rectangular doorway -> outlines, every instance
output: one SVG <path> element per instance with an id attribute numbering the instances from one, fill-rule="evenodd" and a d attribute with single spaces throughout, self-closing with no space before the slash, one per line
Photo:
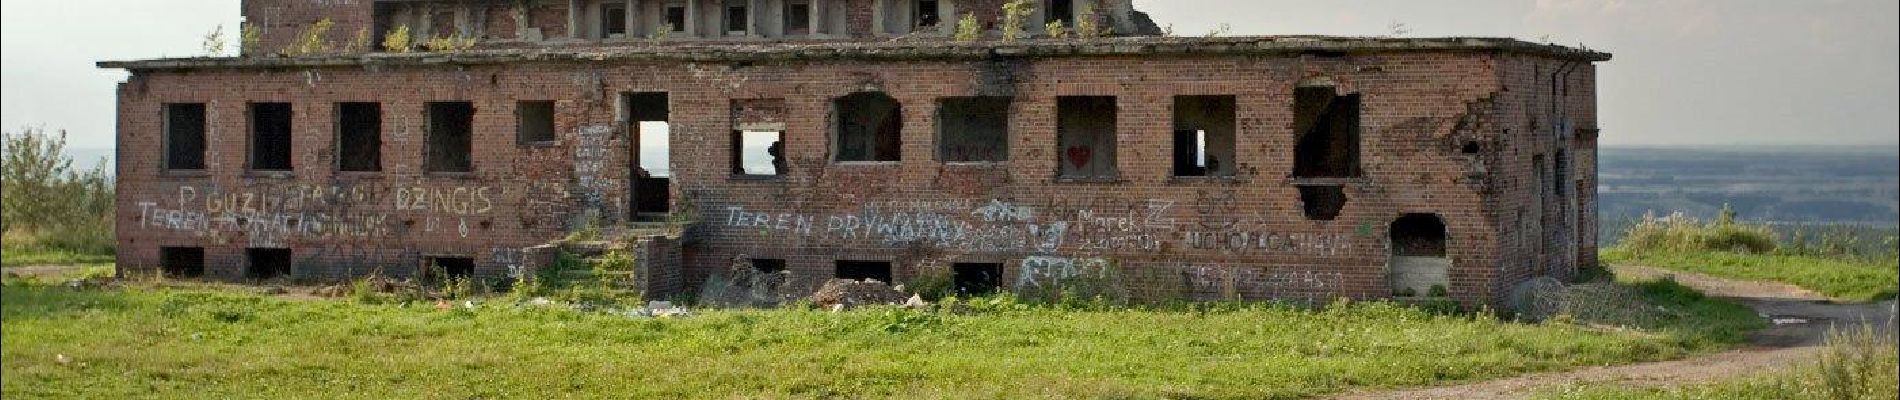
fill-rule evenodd
<path id="1" fill-rule="evenodd" d="M 632 137 L 631 193 L 629 197 L 632 220 L 652 222 L 667 220 L 670 212 L 671 188 L 669 101 L 668 94 L 663 92 L 641 92 L 626 94 L 623 98 L 623 109 L 627 116 L 628 131 Z"/>

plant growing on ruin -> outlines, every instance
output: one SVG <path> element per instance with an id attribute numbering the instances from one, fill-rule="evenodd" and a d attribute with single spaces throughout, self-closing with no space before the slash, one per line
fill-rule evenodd
<path id="1" fill-rule="evenodd" d="M 329 17 L 316 22 L 300 31 L 297 40 L 282 52 L 288 55 L 305 55 L 322 53 L 330 50 L 327 38 L 328 31 L 335 25 Z"/>
<path id="2" fill-rule="evenodd" d="M 650 37 L 656 40 L 663 40 L 667 39 L 676 27 L 670 23 L 665 23 L 655 28 Z"/>
<path id="3" fill-rule="evenodd" d="M 222 25 L 218 25 L 214 30 L 206 35 L 203 41 L 202 46 L 206 56 L 218 56 L 222 54 L 227 44 L 226 40 L 222 31 Z"/>
<path id="4" fill-rule="evenodd" d="M 449 52 L 455 50 L 457 46 L 456 40 L 452 37 L 432 36 L 423 43 L 423 48 L 429 52 Z"/>
<path id="5" fill-rule="evenodd" d="M 1094 38 L 1107 36 L 1108 29 L 1099 25 L 1091 18 L 1085 18 L 1078 19 L 1075 29 L 1077 35 L 1083 38 Z"/>
<path id="6" fill-rule="evenodd" d="M 240 28 L 240 51 L 241 55 L 255 55 L 260 49 L 261 41 L 259 28 L 254 24 L 246 22 L 242 24 Z"/>
<path id="7" fill-rule="evenodd" d="M 1211 38 L 1228 35 L 1232 30 L 1232 26 L 1227 23 L 1220 23 L 1216 28 L 1207 33 L 1205 37 Z"/>
<path id="8" fill-rule="evenodd" d="M 1030 0 L 1012 0 L 1002 6 L 1003 16 L 1002 36 L 1005 41 L 1013 41 L 1024 36 L 1026 19 L 1033 13 L 1034 9 Z"/>
<path id="9" fill-rule="evenodd" d="M 981 39 L 982 33 L 980 25 L 974 13 L 965 13 L 958 21 L 954 39 L 960 42 L 971 42 Z"/>
<path id="10" fill-rule="evenodd" d="M 397 53 L 408 53 L 411 49 L 411 37 L 408 25 L 402 25 L 386 34 L 382 44 L 385 51 Z"/>
<path id="11" fill-rule="evenodd" d="M 1063 21 L 1059 20 L 1049 21 L 1045 26 L 1045 30 L 1051 38 L 1062 39 L 1067 37 L 1069 33 Z"/>
<path id="12" fill-rule="evenodd" d="M 370 31 L 366 28 L 362 28 L 355 33 L 344 51 L 346 53 L 355 53 L 369 51 L 370 41 Z"/>

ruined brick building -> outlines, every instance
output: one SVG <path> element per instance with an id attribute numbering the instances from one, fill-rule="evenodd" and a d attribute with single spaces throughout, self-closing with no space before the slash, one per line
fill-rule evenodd
<path id="1" fill-rule="evenodd" d="M 649 295 L 686 292 L 739 261 L 799 278 L 872 278 L 904 282 L 929 273 L 950 274 L 967 289 L 1048 290 L 1076 280 L 1104 282 L 1137 299 L 1290 299 L 1448 297 L 1469 304 L 1496 303 L 1519 283 L 1541 276 L 1564 278 L 1596 262 L 1596 118 L 1594 68 L 1608 53 L 1496 38 L 1166 37 L 1126 0 L 1039 0 L 1023 18 L 1023 37 L 1009 40 L 1001 0 L 245 0 L 242 11 L 259 34 L 242 56 L 100 62 L 132 73 L 118 90 L 118 264 L 124 271 L 234 279 L 279 277 L 327 281 L 377 273 L 407 277 L 435 264 L 450 274 L 502 280 L 531 264 L 523 250 L 593 228 L 633 238 Z M 400 53 L 383 48 L 384 38 L 400 30 L 425 43 L 429 37 L 473 39 L 472 48 Z M 325 18 L 334 24 L 313 49 L 298 50 L 301 33 Z M 1044 24 L 1058 22 L 1100 34 L 1052 36 Z M 955 37 L 966 14 L 981 39 Z M 646 236 L 653 227 L 684 225 L 677 236 Z"/>

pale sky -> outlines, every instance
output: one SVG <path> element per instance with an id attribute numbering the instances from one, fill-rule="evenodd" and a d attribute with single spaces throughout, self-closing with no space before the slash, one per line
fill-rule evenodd
<path id="1" fill-rule="evenodd" d="M 1403 37 L 1498 36 L 1585 46 L 1614 53 L 1616 59 L 1599 65 L 1599 120 L 1605 145 L 1766 144 L 1834 144 L 1900 146 L 1900 2 L 1884 0 L 1349 0 L 1320 1 L 1216 0 L 1135 0 L 1138 7 L 1181 36 L 1204 35 L 1225 22 L 1233 35 L 1277 34 L 1392 35 L 1394 22 L 1403 24 Z M 0 126 L 10 131 L 28 125 L 70 130 L 73 147 L 111 147 L 114 127 L 114 87 L 126 74 L 92 67 L 95 61 L 198 55 L 204 35 L 221 24 L 234 46 L 239 0 L 133 1 L 118 0 L 0 1 Z"/>

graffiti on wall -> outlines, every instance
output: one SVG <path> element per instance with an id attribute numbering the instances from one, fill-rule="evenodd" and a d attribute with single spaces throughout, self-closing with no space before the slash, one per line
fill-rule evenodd
<path id="1" fill-rule="evenodd" d="M 373 239 L 390 236 L 396 229 L 392 215 L 424 217 L 424 232 L 449 231 L 466 238 L 469 234 L 469 217 L 492 213 L 504 189 L 481 186 L 411 187 L 406 186 L 390 189 L 351 185 L 299 185 L 260 186 L 229 189 L 215 185 L 179 185 L 161 201 L 134 202 L 139 211 L 138 228 L 192 233 L 199 236 L 240 234 L 256 245 L 278 245 L 292 238 L 327 240 Z"/>

